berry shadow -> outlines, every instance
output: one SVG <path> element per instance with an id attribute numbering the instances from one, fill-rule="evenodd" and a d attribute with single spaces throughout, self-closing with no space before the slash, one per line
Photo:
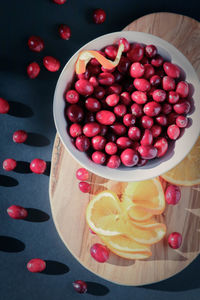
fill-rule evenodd
<path id="1" fill-rule="evenodd" d="M 46 164 L 46 169 L 44 173 L 43 174 L 47 176 L 50 176 L 51 166 L 51 161 L 47 161 Z"/>
<path id="2" fill-rule="evenodd" d="M 29 132 L 28 135 L 28 137 L 24 144 L 31 146 L 40 147 L 46 146 L 50 144 L 50 140 L 46 137 L 43 135 L 37 133 Z"/>
<path id="3" fill-rule="evenodd" d="M 30 169 L 30 163 L 23 161 L 17 161 L 17 165 L 15 169 L 14 168 L 14 172 L 19 173 L 25 174 L 32 173 Z"/>
<path id="4" fill-rule="evenodd" d="M 87 293 L 95 296 L 103 296 L 107 295 L 110 291 L 107 287 L 103 285 L 96 282 L 86 281 L 87 285 Z"/>
<path id="5" fill-rule="evenodd" d="M 9 176 L 4 175 L 0 175 L 0 186 L 9 187 L 13 187 L 18 185 L 18 181 L 15 179 Z"/>
<path id="6" fill-rule="evenodd" d="M 68 266 L 62 263 L 55 261 L 49 260 L 45 260 L 46 264 L 46 269 L 42 272 L 41 273 L 41 274 L 52 275 L 61 275 L 69 272 L 70 270 Z"/>
<path id="7" fill-rule="evenodd" d="M 8 114 L 15 117 L 24 118 L 28 118 L 33 116 L 34 115 L 32 110 L 28 105 L 18 102 L 13 101 L 9 101 L 10 106 L 10 110 L 9 110 Z"/>
<path id="8" fill-rule="evenodd" d="M 24 219 L 24 221 L 33 222 L 44 222 L 49 220 L 50 216 L 46 213 L 38 209 L 30 208 L 26 208 L 28 212 L 28 215 L 26 219 Z"/>
<path id="9" fill-rule="evenodd" d="M 19 240 L 15 238 L 7 236 L 0 236 L 0 251 L 7 252 L 12 252 L 12 253 L 16 252 L 20 252 L 24 250 L 25 248 L 25 244 Z"/>

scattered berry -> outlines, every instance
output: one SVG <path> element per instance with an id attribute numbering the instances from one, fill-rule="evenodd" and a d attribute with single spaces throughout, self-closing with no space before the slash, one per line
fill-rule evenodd
<path id="1" fill-rule="evenodd" d="M 3 161 L 3 169 L 6 171 L 11 171 L 15 169 L 17 165 L 17 164 L 16 160 L 9 158 Z"/>
<path id="2" fill-rule="evenodd" d="M 97 261 L 101 263 L 103 263 L 107 261 L 109 257 L 109 249 L 105 246 L 99 243 L 95 243 L 97 244 L 93 244 L 90 249 L 90 253 L 93 258 Z"/>
<path id="3" fill-rule="evenodd" d="M 28 214 L 27 210 L 23 207 L 17 205 L 14 205 L 10 206 L 7 210 L 8 215 L 12 218 L 15 219 L 25 219 L 28 215 Z"/>
<path id="4" fill-rule="evenodd" d="M 8 113 L 9 109 L 10 109 L 10 105 L 9 104 L 5 99 L 1 98 L 0 99 L 0 114 L 4 114 Z"/>
<path id="5" fill-rule="evenodd" d="M 71 31 L 70 27 L 64 24 L 61 24 L 59 27 L 58 31 L 61 38 L 65 40 L 69 40 L 71 36 Z"/>
<path id="6" fill-rule="evenodd" d="M 30 170 L 34 173 L 39 174 L 43 174 L 45 172 L 46 168 L 46 162 L 44 160 L 36 158 L 37 159 L 32 160 L 30 164 Z"/>
<path id="7" fill-rule="evenodd" d="M 166 201 L 168 204 L 175 205 L 180 201 L 181 197 L 181 191 L 179 187 L 174 185 L 169 185 L 166 190 L 165 193 L 165 197 Z"/>
<path id="8" fill-rule="evenodd" d="M 34 79 L 39 75 L 40 71 L 40 67 L 38 63 L 37 62 L 33 62 L 29 64 L 27 68 L 27 73 L 29 77 L 29 78 Z"/>
<path id="9" fill-rule="evenodd" d="M 84 168 L 79 168 L 76 172 L 76 178 L 79 180 L 84 181 L 88 180 L 89 176 L 89 172 Z"/>
<path id="10" fill-rule="evenodd" d="M 80 182 L 79 184 L 79 188 L 81 192 L 86 193 L 90 193 L 91 189 L 91 185 L 89 183 L 85 182 Z"/>
<path id="11" fill-rule="evenodd" d="M 59 70 L 60 66 L 60 62 L 55 58 L 51 56 L 45 56 L 43 59 L 43 63 L 46 69 L 51 72 L 55 72 Z"/>
<path id="12" fill-rule="evenodd" d="M 29 272 L 37 273 L 39 272 L 43 272 L 41 271 L 45 270 L 46 266 L 46 262 L 45 261 L 41 259 L 35 258 L 36 259 L 31 259 L 27 264 L 27 268 Z"/>
<path id="13" fill-rule="evenodd" d="M 106 14 L 104 10 L 99 8 L 100 9 L 95 9 L 93 13 L 93 20 L 95 24 L 100 24 L 104 23 L 106 18 Z"/>
<path id="14" fill-rule="evenodd" d="M 85 282 L 81 280 L 77 280 L 72 283 L 72 284 L 74 288 L 75 291 L 79 293 L 86 293 L 87 291 L 87 286 L 86 282 Z"/>
<path id="15" fill-rule="evenodd" d="M 16 143 L 23 143 L 27 140 L 28 136 L 27 132 L 23 130 L 18 130 L 14 132 L 13 137 L 13 141 Z"/>
<path id="16" fill-rule="evenodd" d="M 182 238 L 181 234 L 177 232 L 174 232 L 170 234 L 168 238 L 168 243 L 171 248 L 176 249 L 180 248 L 182 242 Z"/>
<path id="17" fill-rule="evenodd" d="M 28 41 L 28 45 L 29 49 L 35 52 L 41 52 L 44 48 L 44 43 L 42 39 L 38 36 L 32 36 L 30 37 L 29 37 Z"/>

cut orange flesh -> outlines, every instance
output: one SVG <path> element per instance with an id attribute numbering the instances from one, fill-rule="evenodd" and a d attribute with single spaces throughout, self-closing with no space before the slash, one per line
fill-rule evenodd
<path id="1" fill-rule="evenodd" d="M 147 252 L 137 253 L 131 252 L 127 252 L 116 250 L 116 249 L 109 246 L 108 248 L 115 254 L 121 257 L 126 259 L 137 260 L 145 259 L 149 258 L 152 254 L 152 252 L 151 251 Z"/>

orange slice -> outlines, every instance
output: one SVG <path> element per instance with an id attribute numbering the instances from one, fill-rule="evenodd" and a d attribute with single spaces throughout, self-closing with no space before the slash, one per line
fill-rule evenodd
<path id="1" fill-rule="evenodd" d="M 177 166 L 161 176 L 163 179 L 171 183 L 176 185 L 191 186 L 195 185 L 200 184 L 200 136 L 190 152 L 185 158 L 185 159 L 180 162 Z"/>
<path id="2" fill-rule="evenodd" d="M 145 259 L 149 258 L 152 254 L 152 252 L 151 251 L 147 252 L 138 253 L 130 252 L 126 252 L 117 250 L 109 246 L 108 248 L 115 254 L 121 257 L 126 259 L 137 260 Z"/>
<path id="3" fill-rule="evenodd" d="M 86 71 L 86 67 L 88 63 L 92 58 L 96 58 L 99 63 L 106 69 L 111 69 L 117 66 L 118 65 L 121 58 L 122 53 L 124 50 L 124 45 L 122 44 L 120 44 L 118 50 L 117 55 L 114 61 L 109 60 L 97 51 L 93 50 L 87 50 L 81 51 L 78 57 L 75 68 L 76 74 L 81 74 L 85 72 Z"/>

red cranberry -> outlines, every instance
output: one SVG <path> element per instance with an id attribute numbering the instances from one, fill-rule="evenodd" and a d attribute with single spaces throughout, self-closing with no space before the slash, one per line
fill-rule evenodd
<path id="1" fill-rule="evenodd" d="M 123 124 L 119 123 L 114 123 L 114 124 L 110 126 L 113 132 L 117 135 L 121 136 L 125 134 L 126 132 L 126 128 Z"/>
<path id="2" fill-rule="evenodd" d="M 106 125 L 100 125 L 100 131 L 101 129 L 100 134 L 101 136 L 105 136 L 107 134 L 108 128 Z"/>
<path id="3" fill-rule="evenodd" d="M 156 118 L 157 123 L 162 126 L 166 126 L 168 122 L 167 121 L 167 117 L 164 115 L 158 115 Z"/>
<path id="4" fill-rule="evenodd" d="M 170 77 L 175 78 L 179 78 L 180 76 L 180 71 L 179 67 L 174 64 L 169 62 L 165 62 L 163 65 L 164 70 L 166 74 Z"/>
<path id="5" fill-rule="evenodd" d="M 114 85 L 109 86 L 108 91 L 107 89 L 108 94 L 120 94 L 122 90 L 122 89 L 121 85 L 117 84 L 112 84 Z"/>
<path id="6" fill-rule="evenodd" d="M 106 14 L 104 10 L 100 8 L 96 9 L 95 9 L 93 13 L 93 20 L 95 24 L 100 24 L 104 23 L 106 18 Z"/>
<path id="7" fill-rule="evenodd" d="M 53 0 L 54 3 L 61 5 L 65 3 L 67 1 L 65 0 Z"/>
<path id="8" fill-rule="evenodd" d="M 165 193 L 165 199 L 168 204 L 175 205 L 180 201 L 181 197 L 181 191 L 179 187 L 174 185 L 169 185 L 166 190 Z"/>
<path id="9" fill-rule="evenodd" d="M 95 88 L 94 92 L 94 96 L 98 99 L 103 99 L 105 95 L 106 92 L 104 88 L 100 86 L 99 86 Z"/>
<path id="10" fill-rule="evenodd" d="M 188 114 L 190 110 L 191 106 L 189 101 L 182 99 L 178 101 L 173 107 L 174 111 L 178 114 Z"/>
<path id="11" fill-rule="evenodd" d="M 141 123 L 142 127 L 146 129 L 150 129 L 153 125 L 154 121 L 152 120 L 154 119 L 148 116 L 145 116 L 145 115 L 141 117 Z"/>
<path id="12" fill-rule="evenodd" d="M 25 219 L 28 215 L 28 214 L 27 210 L 23 207 L 17 205 L 14 205 L 10 206 L 7 210 L 8 215 L 12 218 L 15 219 Z"/>
<path id="13" fill-rule="evenodd" d="M 100 132 L 100 126 L 99 124 L 95 122 L 90 122 L 92 123 L 88 123 L 84 125 L 83 130 L 83 134 L 87 136 L 88 137 L 93 137 L 99 134 Z"/>
<path id="14" fill-rule="evenodd" d="M 141 64 L 146 65 L 144 64 L 148 64 L 151 62 L 149 60 L 145 55 L 140 62 Z"/>
<path id="15" fill-rule="evenodd" d="M 82 133 L 82 128 L 80 124 L 75 123 L 71 125 L 69 129 L 69 131 L 70 135 L 74 138 L 81 135 Z"/>
<path id="16" fill-rule="evenodd" d="M 10 105 L 9 104 L 5 99 L 1 98 L 0 99 L 0 114 L 4 114 L 8 113 L 9 109 L 10 109 Z"/>
<path id="17" fill-rule="evenodd" d="M 89 183 L 85 182 L 79 182 L 79 188 L 81 192 L 86 193 L 90 193 L 91 189 L 91 185 Z"/>
<path id="18" fill-rule="evenodd" d="M 151 63 L 154 67 L 158 67 L 162 66 L 164 59 L 163 61 L 162 55 L 161 57 L 158 53 L 153 59 L 152 57 Z"/>
<path id="19" fill-rule="evenodd" d="M 139 145 L 138 151 L 140 155 L 143 159 L 152 159 L 156 157 L 157 155 L 157 148 L 156 148 L 153 146 L 152 145 L 146 146 L 141 145 L 140 147 Z"/>
<path id="20" fill-rule="evenodd" d="M 117 47 L 114 45 L 110 45 L 106 47 L 105 46 L 105 50 L 104 48 L 105 53 L 107 56 L 109 58 L 114 60 L 116 58 L 117 52 Z"/>
<path id="21" fill-rule="evenodd" d="M 105 147 L 105 152 L 110 155 L 112 155 L 116 154 L 118 149 L 116 144 L 113 142 L 108 142 Z"/>
<path id="22" fill-rule="evenodd" d="M 145 93 L 141 91 L 134 91 L 131 95 L 132 100 L 138 104 L 145 104 L 147 101 L 147 97 L 146 93 Z"/>
<path id="23" fill-rule="evenodd" d="M 152 101 L 150 102 L 149 102 L 146 104 L 145 105 L 143 109 L 144 113 L 148 116 L 152 117 L 156 116 L 160 113 L 161 109 L 161 105 L 159 103 Z"/>
<path id="24" fill-rule="evenodd" d="M 172 109 L 172 106 L 168 103 L 164 103 L 162 106 L 162 113 L 166 115 L 170 113 L 171 113 Z"/>
<path id="25" fill-rule="evenodd" d="M 51 56 L 45 56 L 43 59 L 43 63 L 46 69 L 51 72 L 55 72 L 59 70 L 60 68 L 60 62 L 55 58 Z"/>
<path id="26" fill-rule="evenodd" d="M 119 95 L 114 93 L 115 94 L 108 95 L 106 99 L 106 103 L 110 106 L 114 106 L 117 105 L 118 101 L 119 103 Z"/>
<path id="27" fill-rule="evenodd" d="M 141 78 L 136 78 L 133 82 L 134 85 L 137 90 L 142 92 L 146 92 L 150 90 L 150 84 L 148 80 Z"/>
<path id="28" fill-rule="evenodd" d="M 128 92 L 124 92 L 122 93 L 121 93 L 120 97 L 122 104 L 127 105 L 125 106 L 129 106 L 130 105 L 132 101 L 131 102 L 131 97 L 129 93 Z"/>
<path id="29" fill-rule="evenodd" d="M 166 93 L 165 91 L 160 89 L 156 89 L 153 93 L 153 100 L 157 102 L 161 102 L 165 101 L 166 97 Z"/>
<path id="30" fill-rule="evenodd" d="M 121 162 L 120 158 L 118 158 L 120 157 L 116 155 L 112 155 L 108 160 L 107 165 L 109 168 L 118 168 L 120 166 Z"/>
<path id="31" fill-rule="evenodd" d="M 83 95 L 84 96 L 88 96 L 92 94 L 94 90 L 94 88 L 90 82 L 88 80 L 84 79 L 79 79 L 75 84 L 75 88 L 79 94 Z"/>
<path id="32" fill-rule="evenodd" d="M 183 128 L 187 127 L 188 121 L 187 117 L 181 115 L 177 117 L 176 120 L 176 124 L 179 128 Z"/>
<path id="33" fill-rule="evenodd" d="M 84 168 L 79 168 L 76 172 L 76 178 L 79 180 L 84 181 L 88 180 L 89 176 L 89 172 Z"/>
<path id="34" fill-rule="evenodd" d="M 9 158 L 3 161 L 3 169 L 6 171 L 11 171 L 15 169 L 17 165 L 17 164 L 16 160 Z"/>
<path id="35" fill-rule="evenodd" d="M 84 113 L 82 108 L 78 105 L 77 104 L 74 104 L 70 105 L 67 109 L 66 114 L 70 121 L 74 123 L 76 122 L 80 122 L 82 121 L 84 117 Z"/>
<path id="36" fill-rule="evenodd" d="M 130 68 L 130 73 L 131 77 L 135 78 L 139 78 L 143 76 L 145 71 L 145 70 L 144 66 L 140 63 L 138 62 L 136 62 L 132 64 Z"/>
<path id="37" fill-rule="evenodd" d="M 111 69 L 107 69 L 102 66 L 101 69 L 101 71 L 105 73 L 105 72 L 108 73 L 106 72 L 110 73 L 112 73 L 117 69 L 114 67 Z M 99 73 L 98 71 L 97 75 Z"/>
<path id="38" fill-rule="evenodd" d="M 13 137 L 13 141 L 16 143 L 23 143 L 27 140 L 28 136 L 27 132 L 23 130 L 18 130 L 14 132 Z"/>
<path id="39" fill-rule="evenodd" d="M 148 97 L 153 98 L 153 92 L 158 88 L 154 87 L 150 87 L 152 88 L 147 92 Z"/>
<path id="40" fill-rule="evenodd" d="M 124 149 L 132 147 L 133 144 L 131 139 L 127 137 L 121 136 L 123 137 L 119 137 L 116 142 L 117 145 L 119 149 Z"/>
<path id="41" fill-rule="evenodd" d="M 155 73 L 155 71 L 152 65 L 150 64 L 146 64 L 144 65 L 145 71 L 144 76 L 147 80 L 148 79 L 154 75 Z"/>
<path id="42" fill-rule="evenodd" d="M 156 142 L 154 143 L 154 147 L 158 150 L 157 153 L 157 157 L 161 157 L 165 155 L 168 149 L 168 142 L 166 138 L 162 137 L 163 138 L 158 138 Z"/>
<path id="43" fill-rule="evenodd" d="M 118 42 L 118 45 L 123 44 L 124 46 L 124 51 L 122 52 L 128 52 L 130 49 L 130 45 L 128 41 L 126 41 L 128 40 L 124 38 L 120 38 Z"/>
<path id="44" fill-rule="evenodd" d="M 137 118 L 137 117 L 141 117 L 143 115 L 142 106 L 142 105 L 135 103 L 131 106 L 131 111 L 133 115 Z"/>
<path id="45" fill-rule="evenodd" d="M 115 79 L 114 75 L 110 73 L 100 73 L 98 77 L 98 80 L 100 84 L 108 86 L 112 85 L 114 83 Z"/>
<path id="46" fill-rule="evenodd" d="M 132 148 L 137 151 L 138 151 L 138 149 L 140 145 L 140 143 L 136 141 L 132 143 L 134 144 L 133 145 Z"/>
<path id="47" fill-rule="evenodd" d="M 102 110 L 98 112 L 97 111 L 96 118 L 96 119 L 100 124 L 105 125 L 112 125 L 115 121 L 116 117 L 115 117 L 114 113 L 111 112 L 106 110 Z"/>
<path id="48" fill-rule="evenodd" d="M 104 150 L 106 143 L 106 139 L 104 137 L 100 136 L 96 136 L 92 138 L 92 145 L 95 150 Z"/>
<path id="49" fill-rule="evenodd" d="M 77 280 L 72 283 L 72 284 L 75 291 L 82 294 L 82 293 L 86 293 L 87 291 L 87 286 L 86 282 L 85 282 L 81 280 Z"/>
<path id="50" fill-rule="evenodd" d="M 140 140 L 141 135 L 141 131 L 138 127 L 132 126 L 134 127 L 130 127 L 128 131 L 128 135 L 131 140 L 136 141 Z"/>
<path id="51" fill-rule="evenodd" d="M 137 165 L 137 164 L 139 160 L 139 156 L 137 152 L 137 151 L 134 150 L 130 148 L 125 149 L 123 152 L 122 151 L 120 158 L 121 156 L 121 160 L 124 165 L 128 167 L 132 167 L 136 165 Z"/>
<path id="52" fill-rule="evenodd" d="M 152 58 L 156 56 L 157 52 L 157 50 L 156 46 L 152 45 L 147 45 L 145 48 L 145 55 L 150 58 Z"/>
<path id="53" fill-rule="evenodd" d="M 178 93 L 174 91 L 170 91 L 168 95 L 168 102 L 172 104 L 176 104 L 179 100 L 179 94 Z"/>
<path id="54" fill-rule="evenodd" d="M 62 39 L 66 40 L 69 40 L 71 36 L 71 31 L 70 27 L 64 24 L 62 24 L 59 26 L 58 33 L 59 31 L 59 35 Z"/>
<path id="55" fill-rule="evenodd" d="M 36 36 L 33 36 L 29 37 L 28 41 L 28 45 L 29 49 L 35 52 L 41 52 L 44 48 L 44 43 L 42 39 L 40 37 Z"/>
<path id="56" fill-rule="evenodd" d="M 175 89 L 175 80 L 172 78 L 168 76 L 164 76 L 162 80 L 162 86 L 165 91 L 171 91 Z"/>
<path id="57" fill-rule="evenodd" d="M 27 268 L 29 272 L 37 273 L 39 272 L 43 272 L 41 271 L 45 270 L 46 266 L 46 262 L 45 261 L 41 259 L 35 258 L 36 259 L 31 259 L 27 264 Z"/>
<path id="58" fill-rule="evenodd" d="M 101 263 L 103 263 L 107 261 L 109 257 L 109 253 L 110 253 L 108 248 L 105 246 L 99 243 L 96 243 L 92 245 L 90 249 L 90 253 L 93 258 L 97 261 Z"/>
<path id="59" fill-rule="evenodd" d="M 176 121 L 177 116 L 178 118 L 178 114 L 177 114 L 173 112 L 169 114 L 167 118 L 168 120 L 168 125 L 174 124 Z"/>
<path id="60" fill-rule="evenodd" d="M 79 94 L 74 90 L 70 90 L 65 94 L 65 98 L 68 103 L 72 104 L 76 104 L 79 100 Z"/>
<path id="61" fill-rule="evenodd" d="M 179 137 L 180 133 L 180 130 L 178 126 L 176 125 L 170 125 L 167 130 L 167 133 L 170 139 L 175 140 Z"/>
<path id="62" fill-rule="evenodd" d="M 153 125 L 151 128 L 151 133 L 152 131 L 153 138 L 155 138 L 159 136 L 160 136 L 160 135 L 162 131 L 162 127 L 158 125 Z"/>
<path id="63" fill-rule="evenodd" d="M 117 67 L 119 72 L 123 74 L 126 74 L 129 70 L 130 65 L 131 63 L 127 57 L 122 56 L 118 65 L 118 67 Z"/>
<path id="64" fill-rule="evenodd" d="M 114 112 L 118 117 L 122 117 L 126 114 L 127 110 L 126 106 L 124 104 L 120 104 L 114 107 Z"/>
<path id="65" fill-rule="evenodd" d="M 125 126 L 130 127 L 134 125 L 136 121 L 136 119 L 134 115 L 130 114 L 126 114 L 125 116 L 124 114 L 123 121 L 123 122 Z"/>
<path id="66" fill-rule="evenodd" d="M 93 77 L 90 77 L 89 81 L 92 85 L 95 89 L 99 84 L 97 78 L 95 76 L 91 76 Z"/>
<path id="67" fill-rule="evenodd" d="M 106 160 L 106 156 L 105 153 L 104 153 L 100 151 L 96 151 L 94 152 L 93 152 L 92 156 L 92 160 L 97 164 L 104 164 Z"/>
<path id="68" fill-rule="evenodd" d="M 95 76 L 99 74 L 101 71 L 101 70 L 100 66 L 96 66 L 88 65 L 87 70 L 91 76 Z"/>
<path id="69" fill-rule="evenodd" d="M 140 158 L 139 157 L 139 161 L 137 165 L 137 166 L 141 167 L 145 165 L 147 165 L 145 164 L 149 161 L 148 160 Z"/>
<path id="70" fill-rule="evenodd" d="M 37 62 L 34 62 L 30 63 L 27 67 L 27 73 L 29 77 L 29 78 L 34 79 L 39 75 L 40 71 L 40 67 L 38 63 Z"/>
<path id="71" fill-rule="evenodd" d="M 37 159 L 33 159 L 30 164 L 30 170 L 34 173 L 39 174 L 43 174 L 45 171 L 47 166 L 45 161 L 41 159 L 35 158 Z"/>
<path id="72" fill-rule="evenodd" d="M 148 146 L 152 144 L 153 142 L 153 136 L 150 130 L 149 129 L 145 129 L 144 133 L 140 142 L 142 144 L 140 145 L 147 146 Z"/>
<path id="73" fill-rule="evenodd" d="M 88 150 L 90 146 L 90 139 L 89 141 L 88 137 L 84 136 L 80 136 L 76 138 L 75 144 L 76 146 L 79 151 L 84 152 Z"/>
<path id="74" fill-rule="evenodd" d="M 132 45 L 131 49 L 127 52 L 127 56 L 130 61 L 134 62 L 134 61 L 138 62 L 139 61 L 143 58 L 144 54 L 144 50 L 143 46 L 137 43 L 136 43 Z"/>
<path id="75" fill-rule="evenodd" d="M 168 238 L 168 243 L 171 248 L 176 249 L 180 248 L 182 242 L 182 238 L 181 234 L 177 232 L 174 232 L 170 234 Z"/>
<path id="76" fill-rule="evenodd" d="M 77 74 L 77 78 L 80 79 L 84 79 L 89 80 L 91 74 L 89 72 L 87 68 L 85 73 Z"/>
<path id="77" fill-rule="evenodd" d="M 189 87 L 188 83 L 184 81 L 179 81 L 181 82 L 178 82 L 176 89 L 176 91 L 179 95 L 180 97 L 185 98 L 189 95 Z"/>
<path id="78" fill-rule="evenodd" d="M 150 83 L 151 85 L 156 87 L 160 85 L 161 83 L 161 77 L 157 75 L 153 75 L 150 79 Z"/>
<path id="79" fill-rule="evenodd" d="M 85 102 L 85 105 L 87 109 L 88 110 L 92 112 L 96 112 L 100 110 L 101 109 L 101 105 L 99 101 L 97 99 L 90 97 L 91 98 L 87 98 Z"/>

